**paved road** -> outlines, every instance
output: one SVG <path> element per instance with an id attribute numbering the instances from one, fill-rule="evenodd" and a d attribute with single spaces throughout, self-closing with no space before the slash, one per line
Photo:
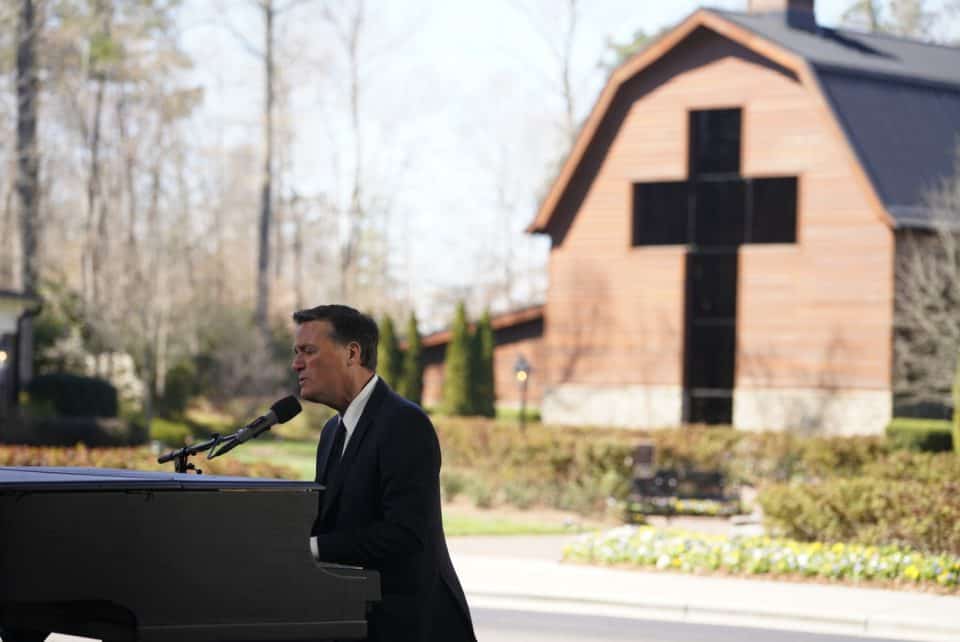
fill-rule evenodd
<path id="1" fill-rule="evenodd" d="M 805 633 L 793 631 L 633 619 L 591 615 L 476 608 L 472 610 L 479 642 L 890 642 L 889 638 L 885 639 Z"/>
<path id="2" fill-rule="evenodd" d="M 827 635 L 781 630 L 647 620 L 593 615 L 483 608 L 473 608 L 472 613 L 479 642 L 890 642 L 890 639 Z M 87 642 L 88 639 L 58 634 L 49 636 L 47 642 Z"/>

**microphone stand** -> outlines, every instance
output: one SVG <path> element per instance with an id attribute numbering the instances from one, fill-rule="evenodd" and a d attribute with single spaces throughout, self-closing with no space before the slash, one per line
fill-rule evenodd
<path id="1" fill-rule="evenodd" d="M 201 452 L 214 449 L 226 442 L 231 442 L 236 439 L 236 435 L 232 434 L 225 437 L 221 436 L 219 433 L 215 433 L 209 440 L 196 444 L 186 446 L 180 449 L 171 451 L 159 457 L 157 461 L 162 464 L 172 460 L 175 464 L 175 473 L 186 473 L 190 470 L 195 470 L 197 475 L 202 474 L 202 470 L 198 468 L 192 463 L 187 462 L 189 457 Z"/>

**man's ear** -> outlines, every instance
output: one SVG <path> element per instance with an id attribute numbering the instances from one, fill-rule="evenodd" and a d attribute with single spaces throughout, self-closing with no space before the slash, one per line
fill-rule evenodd
<path id="1" fill-rule="evenodd" d="M 360 344 L 357 342 L 348 342 L 348 363 L 358 365 L 362 364 L 362 350 Z"/>

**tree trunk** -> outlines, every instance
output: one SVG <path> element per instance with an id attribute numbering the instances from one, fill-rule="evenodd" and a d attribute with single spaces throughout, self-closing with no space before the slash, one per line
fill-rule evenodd
<path id="1" fill-rule="evenodd" d="M 37 290 L 37 264 L 38 174 L 37 113 L 38 83 L 36 65 L 36 55 L 37 27 L 33 0 L 22 0 L 17 32 L 16 71 L 17 115 L 17 177 L 16 182 L 20 208 L 22 288 L 27 295 L 34 295 Z"/>
<path id="2" fill-rule="evenodd" d="M 88 169 L 87 192 L 87 227 L 84 268 L 83 274 L 86 302 L 96 308 L 99 298 L 97 290 L 97 284 L 100 266 L 100 261 L 98 257 L 97 222 L 96 212 L 100 178 L 100 165 L 99 154 L 103 99 L 105 90 L 105 79 L 101 76 L 97 78 L 92 128 L 88 144 L 90 157 Z"/>
<path id="3" fill-rule="evenodd" d="M 878 12 L 873 0 L 864 0 L 864 9 L 867 16 L 868 26 L 871 33 L 877 33 L 881 31 L 878 19 Z"/>
<path id="4" fill-rule="evenodd" d="M 38 283 L 37 255 L 38 199 L 39 171 L 37 134 L 37 104 L 39 89 L 36 65 L 36 53 L 37 31 L 33 0 L 22 0 L 17 27 L 16 74 L 17 112 L 17 174 L 16 183 L 20 209 L 22 288 L 25 294 L 32 296 L 37 293 Z M 33 334 L 32 319 L 28 316 L 21 320 L 19 327 L 18 358 L 14 361 L 19 365 L 15 380 L 21 385 L 29 384 L 33 374 L 32 338 Z"/>
<path id="5" fill-rule="evenodd" d="M 0 256 L 0 283 L 13 284 L 16 278 L 17 266 L 15 247 L 12 241 L 19 232 L 14 221 L 16 214 L 13 201 L 16 190 L 16 184 L 9 186 L 5 193 L 4 201 L 2 227 L 0 225 L 0 238 L 11 239 L 11 242 L 5 245 Z"/>
<path id="6" fill-rule="evenodd" d="M 269 269 L 270 229 L 272 214 L 273 140 L 273 104 L 274 94 L 273 90 L 274 76 L 273 27 L 274 15 L 273 0 L 263 0 L 262 4 L 265 22 L 265 80 L 264 123 L 264 156 L 259 223 L 256 306 L 255 321 L 260 334 L 266 341 L 269 337 L 268 313 L 270 280 Z"/>

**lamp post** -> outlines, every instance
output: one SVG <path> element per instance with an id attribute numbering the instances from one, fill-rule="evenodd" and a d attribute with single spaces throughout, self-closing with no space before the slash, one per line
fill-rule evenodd
<path id="1" fill-rule="evenodd" d="M 521 403 L 519 421 L 521 431 L 525 431 L 525 415 L 527 388 L 527 382 L 532 369 L 530 365 L 522 354 L 518 354 L 517 358 L 514 365 L 514 371 L 516 379 L 520 388 L 521 398 Z"/>

